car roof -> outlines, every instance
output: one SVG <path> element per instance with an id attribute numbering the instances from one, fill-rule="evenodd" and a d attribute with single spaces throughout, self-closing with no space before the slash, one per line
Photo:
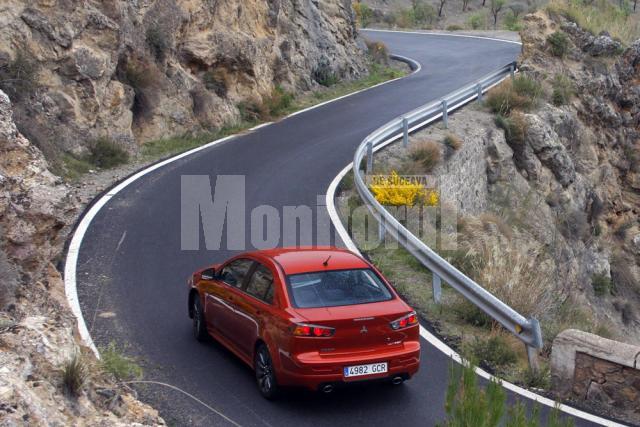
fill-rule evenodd
<path id="1" fill-rule="evenodd" d="M 268 257 L 275 261 L 283 270 L 286 275 L 312 272 L 363 268 L 370 268 L 370 266 L 359 256 L 347 250 L 331 247 L 304 247 L 300 248 L 279 248 L 259 251 L 252 253 L 255 255 Z M 327 265 L 322 264 L 328 260 Z"/>

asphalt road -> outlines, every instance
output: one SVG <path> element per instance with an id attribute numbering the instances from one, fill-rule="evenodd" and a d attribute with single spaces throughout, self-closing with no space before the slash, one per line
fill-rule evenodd
<path id="1" fill-rule="evenodd" d="M 81 247 L 78 265 L 78 290 L 84 317 L 98 347 L 114 341 L 128 346 L 128 352 L 139 356 L 145 365 L 145 378 L 170 383 L 196 396 L 242 426 L 274 426 L 433 425 L 444 417 L 444 396 L 448 375 L 448 359 L 424 341 L 421 373 L 401 387 L 377 386 L 353 388 L 326 396 L 296 391 L 273 403 L 261 398 L 255 386 L 252 372 L 217 343 L 202 345 L 193 339 L 187 314 L 185 278 L 197 267 L 227 259 L 235 251 L 213 250 L 182 251 L 180 247 L 180 192 L 182 175 L 209 175 L 213 184 L 218 174 L 246 175 L 246 212 L 259 205 L 268 204 L 281 211 L 283 206 L 316 205 L 317 195 L 324 195 L 331 181 L 341 169 L 351 161 L 355 148 L 367 134 L 396 116 L 444 95 L 515 59 L 521 50 L 519 45 L 472 38 L 389 33 L 370 33 L 371 37 L 385 42 L 393 53 L 410 57 L 423 64 L 420 72 L 404 79 L 372 89 L 290 118 L 174 162 L 147 175 L 127 187 L 103 207 L 90 226 Z M 156 407 L 171 425 L 229 425 L 220 416 L 178 393 L 159 386 L 150 385 L 138 389 L 142 398 Z M 252 248 L 247 232 L 247 250 Z"/>

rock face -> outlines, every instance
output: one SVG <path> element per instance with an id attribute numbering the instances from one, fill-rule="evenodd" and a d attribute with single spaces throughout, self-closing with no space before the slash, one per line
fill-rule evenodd
<path id="1" fill-rule="evenodd" d="M 167 136 L 218 128 L 239 118 L 239 109 L 248 103 L 259 102 L 278 86 L 291 90 L 309 90 L 328 77 L 354 78 L 365 72 L 363 53 L 358 46 L 350 1 L 345 0 L 315 1 L 284 0 L 260 1 L 177 0 L 84 2 L 7 0 L 0 7 L 0 67 L 11 76 L 21 75 L 20 79 L 2 84 L 12 99 L 19 129 L 48 155 L 63 152 L 82 153 L 88 141 L 107 136 L 133 150 L 136 143 Z"/>
<path id="2" fill-rule="evenodd" d="M 62 278 L 51 262 L 61 251 L 66 228 L 70 225 L 77 206 L 67 187 L 55 176 L 49 172 L 47 163 L 41 152 L 18 131 L 12 119 L 11 105 L 6 94 L 0 90 L 0 347 L 0 425 L 90 425 L 125 426 L 137 423 L 145 425 L 163 425 L 163 421 L 154 410 L 136 400 L 113 385 L 113 381 L 100 372 L 88 354 L 86 358 L 92 379 L 75 399 L 62 394 L 62 368 L 72 355 L 81 351 L 75 338 L 76 320 L 67 306 Z M 63 33 L 56 32 L 44 24 L 38 24 L 51 33 L 51 37 L 66 40 Z M 105 398 L 105 390 L 111 394 L 111 398 Z"/>

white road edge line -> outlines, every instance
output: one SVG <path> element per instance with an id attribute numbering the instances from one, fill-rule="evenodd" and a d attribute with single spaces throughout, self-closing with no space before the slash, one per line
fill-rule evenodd
<path id="1" fill-rule="evenodd" d="M 495 41 L 514 44 L 521 45 L 523 44 L 517 41 L 511 40 L 492 37 L 475 35 L 467 34 L 456 34 L 440 32 L 413 31 L 386 30 L 384 29 L 371 29 L 365 28 L 361 31 L 377 32 L 398 33 L 414 34 L 434 36 L 455 37 L 469 38 L 490 40 Z"/>
<path id="2" fill-rule="evenodd" d="M 65 295 L 72 312 L 78 321 L 78 332 L 82 341 L 91 349 L 98 360 L 100 355 L 88 329 L 80 307 L 77 289 L 77 267 L 80 248 L 85 235 L 91 223 L 95 217 L 110 199 L 136 180 L 168 164 L 242 135 L 247 132 L 251 132 L 273 124 L 273 122 L 267 122 L 249 129 L 245 132 L 225 137 L 161 161 L 139 171 L 111 189 L 93 204 L 78 223 L 68 247 L 65 263 L 64 274 Z M 340 97 L 323 102 L 293 113 L 281 119 L 281 121 L 340 100 L 404 78 L 409 76 L 405 76 L 386 81 L 373 86 L 356 91 Z M 422 67 L 418 62 L 400 55 L 392 55 L 414 64 L 415 69 L 410 75 L 418 73 Z"/>
<path id="3" fill-rule="evenodd" d="M 326 207 L 333 225 L 347 249 L 361 256 L 362 255 L 345 228 L 337 212 L 334 201 L 338 185 L 343 178 L 353 167 L 353 163 L 350 163 L 335 177 L 328 188 L 326 195 Z M 556 407 L 556 402 L 548 398 L 496 377 L 480 368 L 475 367 L 476 374 L 488 380 L 498 380 L 505 389 L 549 407 Z M 626 427 L 625 425 L 588 413 L 564 404 L 559 404 L 558 409 L 565 413 L 600 425 L 612 427 Z M 440 351 L 458 363 L 466 362 L 461 356 L 446 344 L 420 325 L 420 336 Z M 402 133 L 390 138 L 373 148 L 374 153 L 401 138 Z M 440 114 L 414 126 L 409 131 L 410 133 L 417 129 L 437 120 L 442 116 Z M 473 96 L 455 105 L 454 110 L 476 98 Z M 502 80 L 486 88 L 489 89 L 499 84 Z"/>

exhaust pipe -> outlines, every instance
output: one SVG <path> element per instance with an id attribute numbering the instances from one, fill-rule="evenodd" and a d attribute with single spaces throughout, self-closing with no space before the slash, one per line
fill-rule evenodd
<path id="1" fill-rule="evenodd" d="M 321 390 L 322 390 L 323 393 L 327 394 L 331 393 L 334 389 L 334 386 L 330 384 L 326 384 L 328 385 L 324 385 Z"/>
<path id="2" fill-rule="evenodd" d="M 399 385 L 403 383 L 404 382 L 404 378 L 400 376 L 397 376 L 392 379 L 392 384 L 397 385 Z"/>

